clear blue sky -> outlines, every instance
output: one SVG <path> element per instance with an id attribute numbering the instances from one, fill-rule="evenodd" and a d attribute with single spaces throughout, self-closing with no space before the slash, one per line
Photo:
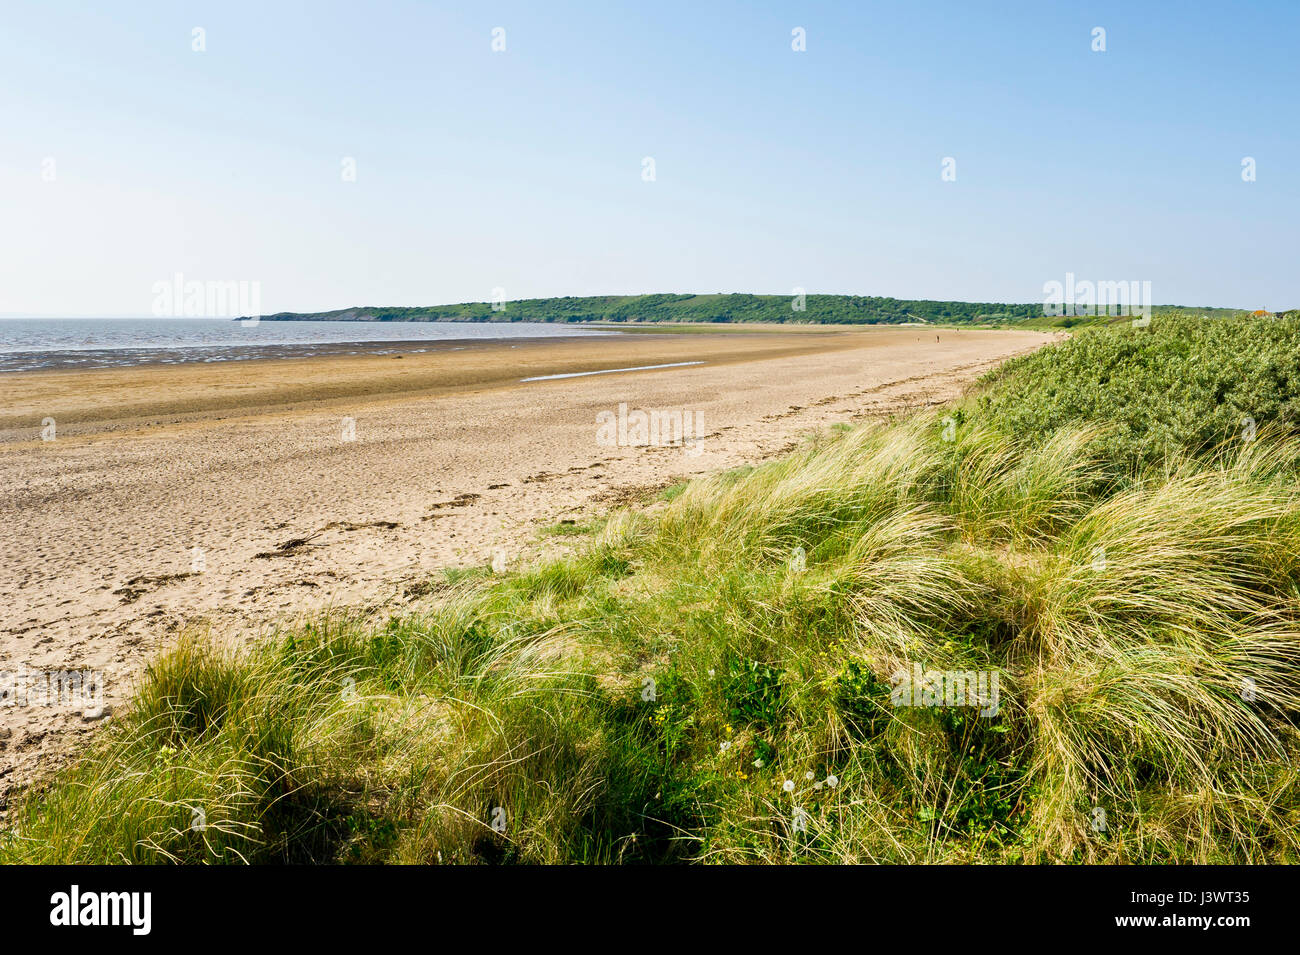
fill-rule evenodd
<path id="1" fill-rule="evenodd" d="M 827 292 L 988 301 L 1041 301 L 1045 281 L 1150 280 L 1156 302 L 1279 308 L 1300 306 L 1300 2 L 917 2 L 913 3 L 591 2 L 85 2 L 6 0 L 0 30 L 0 314 L 149 314 L 153 283 L 172 278 L 260 281 L 263 312 L 486 300 L 500 286 L 509 298 L 674 291 Z M 807 52 L 791 51 L 792 28 L 806 28 Z M 1106 28 L 1106 53 L 1091 51 L 1093 27 Z M 956 182 L 941 181 L 942 158 L 956 159 Z M 342 158 L 356 158 L 357 181 L 342 181 Z M 492 29 L 506 29 L 506 52 L 491 51 Z M 1257 160 L 1257 181 L 1241 181 L 1245 156 Z M 644 156 L 655 158 L 657 181 L 642 181 Z M 205 29 L 206 52 L 192 51 L 192 28 Z"/>

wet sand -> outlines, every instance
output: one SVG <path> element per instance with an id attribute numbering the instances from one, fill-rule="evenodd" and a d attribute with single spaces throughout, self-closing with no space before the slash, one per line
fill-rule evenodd
<path id="1" fill-rule="evenodd" d="M 129 698 L 132 679 L 150 654 L 196 626 L 235 639 L 252 639 L 273 623 L 332 605 L 402 605 L 419 597 L 420 583 L 443 567 L 486 563 L 496 555 L 514 564 L 545 549 L 539 529 L 645 499 L 683 477 L 773 458 L 811 430 L 949 400 L 994 364 L 1052 340 L 1037 332 L 857 327 L 673 331 L 605 338 L 452 344 L 419 354 L 327 357 L 0 375 L 0 578 L 6 598 L 0 606 L 0 669 L 103 671 L 110 709 Z M 99 722 L 65 706 L 2 706 L 0 710 L 0 795 L 54 764 Z M 597 414 L 616 411 L 621 402 L 633 409 L 691 411 L 704 436 L 691 447 L 604 446 L 597 439 Z M 697 361 L 682 367 L 525 382 L 523 378 Z M 41 421 L 55 419 L 55 440 L 40 440 Z"/>

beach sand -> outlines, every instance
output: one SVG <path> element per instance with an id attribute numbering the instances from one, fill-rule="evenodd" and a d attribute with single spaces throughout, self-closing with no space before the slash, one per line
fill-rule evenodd
<path id="1" fill-rule="evenodd" d="M 439 568 L 489 563 L 496 554 L 512 566 L 558 544 L 538 536 L 540 529 L 641 501 L 684 477 L 771 458 L 794 446 L 808 431 L 946 401 L 999 361 L 1052 340 L 1037 332 L 887 327 L 670 329 L 610 338 L 443 344 L 428 352 L 11 374 L 0 377 L 0 581 L 0 671 L 96 670 L 103 674 L 110 709 L 129 699 L 134 677 L 151 654 L 195 627 L 232 640 L 253 639 L 275 623 L 331 605 L 403 606 Z M 66 758 L 80 736 L 100 723 L 67 706 L 0 706 L 0 797 Z M 596 415 L 631 408 L 693 411 L 704 437 L 694 447 L 606 447 L 597 441 Z M 679 362 L 701 365 L 524 383 L 528 377 Z M 55 440 L 40 440 L 41 421 L 55 419 Z"/>

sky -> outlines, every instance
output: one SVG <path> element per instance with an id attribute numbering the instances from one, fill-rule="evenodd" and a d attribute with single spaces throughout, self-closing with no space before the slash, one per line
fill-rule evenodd
<path id="1" fill-rule="evenodd" d="M 258 282 L 262 312 L 322 310 L 357 305 L 420 305 L 547 296 L 676 292 L 832 293 L 975 301 L 1042 302 L 1046 282 L 1149 281 L 1155 303 L 1280 309 L 1300 307 L 1296 228 L 1300 211 L 1300 2 L 1103 2 L 562 2 L 120 2 L 115 4 L 4 0 L 0 26 L 0 315 L 150 315 L 159 281 Z"/>

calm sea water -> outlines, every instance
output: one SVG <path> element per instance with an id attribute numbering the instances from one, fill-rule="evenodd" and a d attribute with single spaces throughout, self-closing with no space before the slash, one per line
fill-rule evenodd
<path id="1" fill-rule="evenodd" d="M 424 351 L 422 344 L 446 349 L 448 341 L 474 341 L 565 336 L 600 336 L 620 333 L 553 324 L 533 323 L 288 322 L 263 320 L 254 325 L 223 319 L 0 319 L 0 372 L 45 369 L 72 369 L 162 363 L 237 361 L 265 357 L 307 357 L 320 354 L 375 354 Z"/>

